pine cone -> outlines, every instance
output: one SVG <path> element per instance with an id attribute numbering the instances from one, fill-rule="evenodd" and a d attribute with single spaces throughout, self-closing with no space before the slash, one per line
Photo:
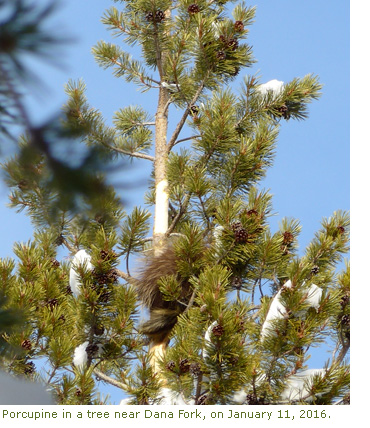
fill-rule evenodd
<path id="1" fill-rule="evenodd" d="M 347 315 L 343 315 L 341 319 L 341 323 L 342 325 L 347 327 L 350 326 L 350 316 L 348 313 Z"/>
<path id="2" fill-rule="evenodd" d="M 285 231 L 283 235 L 283 243 L 284 245 L 288 245 L 292 244 L 294 240 L 294 236 L 291 232 L 287 231 Z"/>
<path id="3" fill-rule="evenodd" d="M 287 106 L 285 104 L 283 105 L 277 109 L 279 113 L 283 116 L 283 118 L 287 120 L 288 119 L 290 118 L 289 110 Z"/>
<path id="4" fill-rule="evenodd" d="M 345 228 L 343 226 L 339 226 L 338 225 L 337 230 L 339 234 L 343 234 L 345 232 Z"/>
<path id="5" fill-rule="evenodd" d="M 349 302 L 350 301 L 350 297 L 349 294 L 345 294 L 341 299 L 341 303 L 340 301 L 342 307 L 346 306 Z"/>
<path id="6" fill-rule="evenodd" d="M 184 373 L 189 372 L 190 366 L 190 364 L 187 358 L 180 360 L 179 366 L 181 373 Z"/>
<path id="7" fill-rule="evenodd" d="M 223 35 L 222 34 L 219 36 L 219 40 L 222 44 L 226 44 L 227 40 L 227 38 Z"/>
<path id="8" fill-rule="evenodd" d="M 192 375 L 196 377 L 200 375 L 201 373 L 201 367 L 199 363 L 191 363 L 190 366 L 189 370 Z"/>
<path id="9" fill-rule="evenodd" d="M 251 209 L 246 212 L 247 216 L 251 217 L 252 216 L 256 216 L 258 215 L 258 211 L 254 209 Z"/>
<path id="10" fill-rule="evenodd" d="M 117 273 L 117 270 L 115 269 L 111 269 L 108 273 L 108 280 L 109 278 L 110 282 L 115 283 L 118 281 L 118 277 L 119 277 Z"/>
<path id="11" fill-rule="evenodd" d="M 98 271 L 97 269 L 93 269 L 92 274 L 97 282 L 101 285 L 103 285 L 107 283 L 108 281 L 108 277 L 107 273 L 103 273 Z"/>
<path id="12" fill-rule="evenodd" d="M 234 27 L 235 31 L 240 32 L 242 32 L 244 29 L 244 25 L 242 21 L 239 20 L 234 23 Z"/>
<path id="13" fill-rule="evenodd" d="M 103 273 L 105 272 L 100 272 L 96 269 L 95 268 L 92 272 L 92 273 L 99 285 L 110 284 L 117 282 L 118 278 L 118 275 L 115 269 L 111 269 L 110 271 Z"/>
<path id="14" fill-rule="evenodd" d="M 28 339 L 26 339 L 22 341 L 21 346 L 22 348 L 28 350 L 29 352 L 32 348 L 32 342 Z"/>
<path id="15" fill-rule="evenodd" d="M 217 52 L 216 57 L 217 59 L 221 61 L 226 59 L 226 53 L 222 50 L 221 50 Z"/>
<path id="16" fill-rule="evenodd" d="M 165 15 L 163 11 L 161 10 L 157 10 L 155 13 L 155 14 L 154 18 L 156 22 L 161 22 L 165 19 Z"/>
<path id="17" fill-rule="evenodd" d="M 154 13 L 152 11 L 148 11 L 150 12 L 147 12 L 145 16 L 146 20 L 152 22 L 150 21 L 154 21 Z"/>
<path id="18" fill-rule="evenodd" d="M 199 13 L 200 9 L 198 5 L 194 3 L 195 4 L 191 4 L 188 8 L 189 15 L 190 14 L 192 14 Z"/>
<path id="19" fill-rule="evenodd" d="M 231 49 L 233 51 L 235 51 L 239 45 L 239 43 L 237 39 L 233 38 L 232 38 L 230 39 L 229 39 L 227 43 L 227 47 Z"/>
<path id="20" fill-rule="evenodd" d="M 173 361 L 171 361 L 167 363 L 166 368 L 168 370 L 172 372 L 173 372 L 176 366 L 175 362 Z"/>
<path id="21" fill-rule="evenodd" d="M 268 403 L 265 403 L 265 398 L 263 397 L 257 397 L 256 395 L 252 394 L 248 394 L 246 398 L 247 403 L 250 405 L 264 405 Z"/>
<path id="22" fill-rule="evenodd" d="M 243 226 L 241 222 L 240 223 L 239 221 L 232 224 L 231 227 L 234 233 L 235 241 L 238 243 L 243 243 L 247 242 L 249 236 L 246 230 Z"/>
<path id="23" fill-rule="evenodd" d="M 189 110 L 190 114 L 195 115 L 197 115 L 199 111 L 199 108 L 195 105 L 191 105 L 193 106 L 190 106 Z"/>
<path id="24" fill-rule="evenodd" d="M 50 298 L 52 299 L 48 299 L 48 301 L 46 303 L 49 308 L 52 309 L 58 304 L 58 299 L 54 298 Z"/>
<path id="25" fill-rule="evenodd" d="M 109 258 L 109 252 L 105 250 L 101 250 L 100 252 L 100 256 L 102 260 L 108 260 Z"/>
<path id="26" fill-rule="evenodd" d="M 311 272 L 314 276 L 315 275 L 319 272 L 319 268 L 318 266 L 314 266 L 311 270 Z"/>
<path id="27" fill-rule="evenodd" d="M 253 405 L 257 404 L 258 399 L 257 398 L 255 395 L 251 394 L 247 394 L 246 399 L 246 400 L 248 404 L 249 405 Z"/>
<path id="28" fill-rule="evenodd" d="M 94 334 L 98 336 L 100 336 L 104 334 L 104 330 L 105 332 L 104 326 L 100 325 L 99 326 L 95 325 L 93 329 Z"/>
<path id="29" fill-rule="evenodd" d="M 64 238 L 62 234 L 61 234 L 56 238 L 55 243 L 58 247 L 59 246 L 63 245 L 64 242 Z"/>
<path id="30" fill-rule="evenodd" d="M 217 337 L 219 337 L 223 335 L 224 333 L 224 329 L 222 325 L 218 324 L 216 325 L 212 328 L 212 334 Z"/>
<path id="31" fill-rule="evenodd" d="M 94 357 L 97 353 L 99 349 L 98 345 L 94 343 L 90 343 L 86 348 L 86 353 L 90 359 Z"/>
<path id="32" fill-rule="evenodd" d="M 29 374 L 33 374 L 34 373 L 36 368 L 34 363 L 33 362 L 29 362 L 25 364 L 24 370 L 24 374 L 29 375 Z"/>
<path id="33" fill-rule="evenodd" d="M 51 259 L 50 262 L 52 266 L 52 267 L 57 268 L 60 266 L 59 260 L 58 262 L 56 259 Z"/>
<path id="34" fill-rule="evenodd" d="M 232 279 L 231 284 L 232 287 L 236 289 L 240 289 L 242 286 L 242 279 L 240 277 L 236 276 L 235 275 Z"/>

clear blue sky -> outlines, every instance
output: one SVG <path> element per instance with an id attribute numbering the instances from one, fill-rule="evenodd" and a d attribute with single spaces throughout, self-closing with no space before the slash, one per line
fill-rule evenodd
<path id="1" fill-rule="evenodd" d="M 282 124 L 275 162 L 263 184 L 265 188 L 271 189 L 276 216 L 270 220 L 273 231 L 284 216 L 298 218 L 302 226 L 300 245 L 302 251 L 312 238 L 323 217 L 329 217 L 336 209 L 350 210 L 350 110 L 349 1 L 328 0 L 322 1 L 299 1 L 295 0 L 265 1 L 256 0 L 246 2 L 257 7 L 255 22 L 250 29 L 249 42 L 252 46 L 257 63 L 244 73 L 253 74 L 259 71 L 263 82 L 273 79 L 285 81 L 311 73 L 317 74 L 324 86 L 322 97 L 309 106 L 309 119 L 299 122 L 291 120 Z M 144 104 L 145 108 L 154 110 L 157 94 L 141 94 L 134 86 L 112 76 L 110 71 L 99 68 L 90 52 L 93 45 L 99 40 L 113 41 L 100 20 L 104 10 L 113 5 L 119 8 L 119 4 L 109 0 L 91 0 L 87 1 L 65 0 L 53 19 L 53 29 L 75 40 L 61 49 L 60 56 L 63 67 L 58 69 L 38 63 L 32 63 L 34 70 L 45 84 L 45 91 L 37 96 L 32 91 L 27 100 L 33 119 L 41 122 L 57 111 L 65 100 L 63 86 L 70 79 L 83 78 L 87 85 L 87 94 L 90 105 L 101 110 L 109 124 L 114 111 L 131 104 Z M 0 183 L 0 232 L 1 236 L 0 257 L 11 256 L 13 243 L 18 240 L 25 241 L 32 237 L 32 229 L 27 218 L 5 207 L 7 200 L 7 189 Z M 134 179 L 147 178 L 146 160 L 134 162 Z M 140 204 L 144 187 L 126 194 L 130 205 Z M 313 365 L 319 366 L 330 356 L 326 354 L 313 357 Z"/>

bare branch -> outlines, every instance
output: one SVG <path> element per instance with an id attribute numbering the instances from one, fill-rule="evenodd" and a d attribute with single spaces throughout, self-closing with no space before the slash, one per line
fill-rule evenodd
<path id="1" fill-rule="evenodd" d="M 167 146 L 168 146 L 168 151 L 170 151 L 176 143 L 176 141 L 184 125 L 189 114 L 189 108 L 186 108 L 181 119 L 180 120 Z M 189 104 L 189 107 L 195 103 L 199 97 L 201 93 L 204 88 L 204 86 L 206 77 L 200 85 L 196 93 L 193 98 Z"/>
<path id="2" fill-rule="evenodd" d="M 116 380 L 107 375 L 96 368 L 94 368 L 94 372 L 96 376 L 100 378 L 102 380 L 110 384 L 126 391 L 130 390 L 129 389 L 129 387 L 127 384 Z"/>
<path id="3" fill-rule="evenodd" d="M 182 142 L 183 142 L 191 140 L 198 138 L 201 138 L 201 135 L 196 135 L 189 137 L 185 138 L 175 141 L 174 145 L 176 145 Z"/>
<path id="4" fill-rule="evenodd" d="M 128 274 L 118 269 L 115 269 L 115 271 L 119 277 L 120 277 L 128 281 L 132 280 L 133 278 Z"/>
<path id="5" fill-rule="evenodd" d="M 151 161 L 154 162 L 155 158 L 152 156 L 148 155 L 144 153 L 137 152 L 133 152 L 127 151 L 117 147 L 109 145 L 110 144 L 105 144 L 103 145 L 110 149 L 119 153 L 138 158 L 146 159 Z"/>

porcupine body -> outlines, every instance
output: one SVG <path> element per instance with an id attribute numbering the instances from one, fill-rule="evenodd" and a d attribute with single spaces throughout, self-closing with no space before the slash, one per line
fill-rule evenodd
<path id="1" fill-rule="evenodd" d="M 149 337 L 153 347 L 159 344 L 167 344 L 169 335 L 177 320 L 178 315 L 183 312 L 191 295 L 191 286 L 187 280 L 180 277 L 178 273 L 176 252 L 173 244 L 169 243 L 161 250 L 159 254 L 152 251 L 146 257 L 142 264 L 143 268 L 140 270 L 136 284 L 138 298 L 149 311 L 150 319 L 141 325 L 141 332 Z M 170 301 L 164 300 L 160 290 L 158 280 L 167 275 L 176 275 L 181 285 L 181 294 L 178 301 Z"/>

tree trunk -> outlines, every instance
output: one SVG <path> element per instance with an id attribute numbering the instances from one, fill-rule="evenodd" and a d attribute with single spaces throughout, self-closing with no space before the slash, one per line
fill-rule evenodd
<path id="1" fill-rule="evenodd" d="M 168 156 L 167 139 L 168 117 L 168 108 L 169 94 L 166 88 L 161 87 L 159 91 L 159 96 L 158 105 L 155 122 L 156 129 L 155 142 L 155 161 L 154 165 L 155 171 L 155 210 L 153 234 L 154 251 L 160 251 L 164 243 L 165 234 L 168 228 L 168 209 L 169 203 L 167 174 L 166 167 Z"/>

